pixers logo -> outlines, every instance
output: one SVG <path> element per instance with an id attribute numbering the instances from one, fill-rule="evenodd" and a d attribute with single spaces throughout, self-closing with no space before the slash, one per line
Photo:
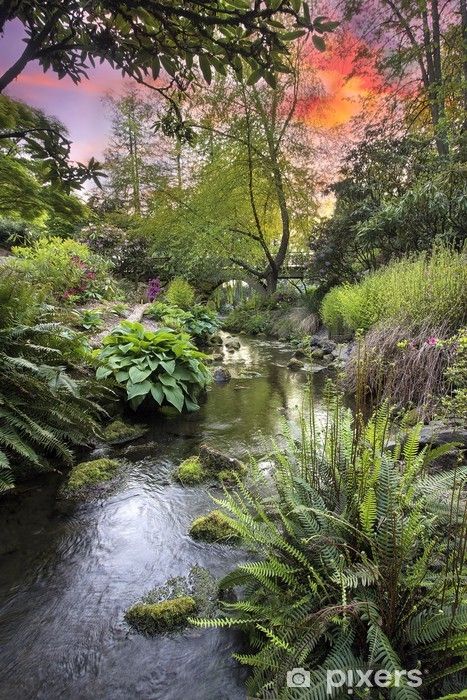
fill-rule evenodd
<path id="1" fill-rule="evenodd" d="M 370 688 L 399 687 L 403 684 L 410 687 L 419 687 L 422 683 L 422 673 L 419 669 L 390 671 L 383 669 L 376 670 L 372 669 L 365 670 L 359 669 L 345 671 L 341 669 L 332 669 L 327 671 L 326 686 L 328 695 L 332 695 L 335 689 L 346 687 L 348 695 L 352 695 L 355 688 Z"/>

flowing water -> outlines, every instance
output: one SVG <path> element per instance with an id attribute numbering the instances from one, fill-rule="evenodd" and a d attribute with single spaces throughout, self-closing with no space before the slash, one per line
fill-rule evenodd
<path id="1" fill-rule="evenodd" d="M 260 458 L 268 450 L 268 439 L 279 434 L 285 417 L 292 421 L 298 416 L 308 373 L 292 372 L 285 367 L 292 351 L 279 343 L 241 337 L 242 349 L 225 357 L 233 378 L 229 384 L 212 386 L 200 411 L 189 416 L 155 419 L 146 441 L 153 440 L 129 466 L 118 489 L 107 497 L 63 511 L 57 498 L 60 477 L 49 477 L 23 488 L 20 494 L 0 500 L 0 699 L 11 700 L 46 699 L 87 700 L 116 699 L 167 700 L 238 700 L 245 697 L 244 672 L 230 657 L 242 642 L 233 631 L 192 629 L 150 638 L 130 631 L 123 618 L 125 609 L 172 576 L 186 575 L 194 564 L 208 568 L 215 576 L 221 576 L 246 557 L 244 552 L 226 545 L 195 542 L 186 534 L 192 519 L 214 508 L 207 488 L 179 486 L 170 479 L 175 466 L 204 442 L 241 460 L 250 453 Z M 315 383 L 317 393 L 324 373 L 318 373 Z"/>

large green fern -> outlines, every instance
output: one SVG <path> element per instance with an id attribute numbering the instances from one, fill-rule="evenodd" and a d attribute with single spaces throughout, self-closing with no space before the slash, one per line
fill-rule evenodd
<path id="1" fill-rule="evenodd" d="M 248 688 L 252 696 L 320 700 L 327 698 L 326 673 L 330 669 L 383 668 L 390 672 L 421 667 L 426 673 L 422 693 L 402 680 L 400 686 L 379 690 L 368 697 L 413 700 L 461 690 L 466 659 L 467 605 L 461 589 L 466 537 L 459 493 L 467 473 L 467 466 L 435 475 L 426 472 L 431 458 L 440 454 L 419 448 L 419 425 L 407 434 L 403 443 L 389 449 L 387 445 L 391 430 L 389 409 L 386 404 L 365 425 L 342 407 L 337 396 L 330 403 L 330 413 L 319 438 L 315 422 L 303 423 L 301 444 L 291 442 L 286 453 L 277 450 L 273 492 L 267 476 L 257 470 L 251 488 L 243 486 L 215 501 L 230 515 L 231 523 L 248 547 L 257 551 L 259 560 L 241 564 L 221 582 L 221 589 L 240 587 L 242 594 L 238 602 L 222 603 L 225 615 L 215 620 L 194 620 L 198 626 L 240 626 L 249 636 L 251 651 L 236 658 L 252 668 Z M 286 688 L 287 671 L 302 665 L 311 671 L 311 688 Z M 346 688 L 334 691 L 333 697 L 348 697 Z"/>

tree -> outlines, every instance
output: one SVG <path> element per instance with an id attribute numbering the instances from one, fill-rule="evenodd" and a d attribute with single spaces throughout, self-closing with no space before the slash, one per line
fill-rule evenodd
<path id="1" fill-rule="evenodd" d="M 292 242 L 296 248 L 304 246 L 305 236 L 316 208 L 313 192 L 313 179 L 308 130 L 294 118 L 300 88 L 299 59 L 297 54 L 290 72 L 281 77 L 275 89 L 264 82 L 255 86 L 223 80 L 216 84 L 210 92 L 204 91 L 196 104 L 190 106 L 194 130 L 197 134 L 197 151 L 202 163 L 194 168 L 191 185 L 185 191 L 172 193 L 173 206 L 169 211 L 170 231 L 181 227 L 202 256 L 205 260 L 213 256 L 218 259 L 217 280 L 222 272 L 247 276 L 268 293 L 275 291 Z M 159 207 L 157 227 L 161 225 Z"/>
<path id="2" fill-rule="evenodd" d="M 192 0 L 182 3 L 171 0 L 146 0 L 142 3 L 81 0 L 5 0 L 0 9 L 0 33 L 8 21 L 17 20 L 23 25 L 26 34 L 24 51 L 0 77 L 0 92 L 16 78 L 30 61 L 37 60 L 45 71 L 51 69 L 61 78 L 67 75 L 76 83 L 87 76 L 88 69 L 96 60 L 107 61 L 127 75 L 141 82 L 158 79 L 161 68 L 180 85 L 192 82 L 198 65 L 207 82 L 211 81 L 212 71 L 224 74 L 226 65 L 232 65 L 240 76 L 246 69 L 254 81 L 265 76 L 270 82 L 274 81 L 274 70 L 284 70 L 283 60 L 289 41 L 299 35 L 312 33 L 318 48 L 324 48 L 324 35 L 337 25 L 323 17 L 312 20 L 308 3 L 300 0 L 268 0 L 251 4 L 248 0 Z"/>
<path id="3" fill-rule="evenodd" d="M 53 226 L 55 232 L 64 232 L 72 230 L 78 218 L 83 216 L 86 210 L 83 204 L 70 193 L 91 176 L 98 182 L 99 164 L 92 160 L 89 166 L 72 163 L 68 160 L 70 144 L 65 128 L 56 120 L 45 115 L 40 111 L 0 95 L 0 215 Z"/>
<path id="4" fill-rule="evenodd" d="M 31 107 L 19 101 L 0 95 L 0 151 L 9 155 L 21 154 L 28 158 L 34 159 L 40 166 L 43 181 L 54 185 L 58 185 L 68 194 L 73 190 L 79 189 L 86 180 L 93 179 L 95 183 L 99 185 L 100 169 L 100 164 L 92 158 L 87 165 L 70 162 L 70 152 L 71 144 L 65 126 L 54 118 L 46 115 L 40 110 Z"/>
<path id="5" fill-rule="evenodd" d="M 148 199 L 154 190 L 163 186 L 169 178 L 175 175 L 178 151 L 176 142 L 155 131 L 156 110 L 161 108 L 155 101 L 140 93 L 135 85 L 127 85 L 123 95 L 116 97 L 109 95 L 104 99 L 109 108 L 112 118 L 112 137 L 104 155 L 104 169 L 108 176 L 103 186 L 103 195 L 107 209 L 122 209 L 133 212 L 138 215 L 147 208 Z"/>
<path id="6" fill-rule="evenodd" d="M 422 0 L 418 2 L 408 2 L 404 0 L 373 0 L 367 3 L 345 0 L 347 16 L 360 12 L 366 12 L 365 32 L 372 39 L 384 44 L 382 55 L 382 64 L 391 82 L 402 81 L 400 87 L 405 96 L 414 96 L 407 101 L 411 106 L 408 117 L 410 124 L 427 114 L 435 137 L 438 154 L 445 159 L 450 153 L 454 141 L 465 136 L 466 116 L 462 120 L 457 134 L 450 133 L 450 127 L 457 127 L 447 117 L 450 97 L 457 92 L 461 95 L 464 114 L 467 115 L 467 94 L 465 86 L 467 82 L 467 13 L 465 0 Z M 462 57 L 457 74 L 453 77 L 448 68 L 452 63 L 450 54 L 457 51 L 456 41 L 451 40 L 456 37 L 456 28 L 460 29 L 458 43 Z M 459 86 L 463 85 L 462 90 L 453 89 L 453 81 Z M 414 79 L 421 89 L 414 89 Z"/>

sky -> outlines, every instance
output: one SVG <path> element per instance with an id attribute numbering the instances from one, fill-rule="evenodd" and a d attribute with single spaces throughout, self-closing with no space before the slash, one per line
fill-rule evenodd
<path id="1" fill-rule="evenodd" d="M 7 88 L 7 94 L 39 108 L 56 117 L 67 127 L 73 143 L 71 153 L 72 159 L 84 162 L 93 156 L 101 160 L 110 132 L 110 119 L 102 102 L 103 96 L 109 91 L 117 93 L 123 88 L 122 76 L 105 63 L 89 71 L 90 78 L 76 85 L 68 78 L 58 79 L 52 71 L 45 73 L 36 62 L 31 62 L 16 80 Z M 297 117 L 312 128 L 331 137 L 351 128 L 354 119 L 375 109 L 383 91 L 382 82 L 372 59 L 354 60 L 364 46 L 349 30 L 330 40 L 328 49 L 322 54 L 313 49 L 306 59 L 314 68 L 319 84 L 319 89 L 314 85 L 298 104 Z M 8 67 L 22 51 L 21 30 L 20 24 L 10 23 L 0 41 L 0 69 Z"/>

